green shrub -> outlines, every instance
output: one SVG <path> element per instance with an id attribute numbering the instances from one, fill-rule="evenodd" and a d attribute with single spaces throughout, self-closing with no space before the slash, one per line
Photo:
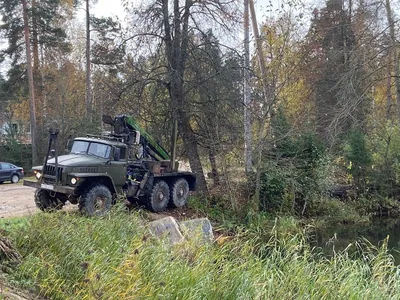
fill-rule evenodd
<path id="1" fill-rule="evenodd" d="M 6 161 L 21 167 L 28 171 L 31 167 L 31 145 L 27 145 L 19 143 L 15 140 L 8 140 L 6 143 L 0 144 L 0 153 L 1 161 Z"/>
<path id="2" fill-rule="evenodd" d="M 368 141 L 368 145 L 372 153 L 372 167 L 370 179 L 370 183 L 373 187 L 375 193 L 385 197 L 393 197 L 398 199 L 400 195 L 400 140 L 400 132 L 398 126 L 388 122 L 388 123 L 381 127 L 375 127 Z"/>
<path id="3" fill-rule="evenodd" d="M 286 137 L 292 141 L 279 145 L 266 157 L 260 179 L 260 208 L 265 211 L 285 213 L 292 213 L 310 216 L 316 214 L 312 210 L 314 206 L 312 203 L 320 198 L 327 193 L 331 184 L 331 160 L 320 139 L 315 135 L 311 133 L 307 133 L 291 137 Z M 289 144 L 289 148 L 284 148 Z"/>
<path id="4" fill-rule="evenodd" d="M 347 169 L 349 173 L 352 177 L 352 181 L 355 187 L 361 192 L 365 191 L 369 182 L 369 177 L 371 169 L 372 160 L 370 151 L 367 146 L 365 134 L 359 129 L 353 129 L 349 134 L 347 138 L 347 142 L 345 145 L 345 157 L 347 161 L 348 169 Z"/>

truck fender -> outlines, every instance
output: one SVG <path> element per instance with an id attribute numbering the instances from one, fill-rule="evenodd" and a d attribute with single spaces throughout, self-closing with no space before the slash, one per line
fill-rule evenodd
<path id="1" fill-rule="evenodd" d="M 82 183 L 77 186 L 81 189 L 84 189 L 90 185 L 94 183 L 100 183 L 106 186 L 110 189 L 111 193 L 114 194 L 122 191 L 118 191 L 111 177 L 106 173 L 95 173 L 97 174 L 89 173 L 71 173 L 68 175 L 75 177 L 76 177 L 83 181 Z"/>

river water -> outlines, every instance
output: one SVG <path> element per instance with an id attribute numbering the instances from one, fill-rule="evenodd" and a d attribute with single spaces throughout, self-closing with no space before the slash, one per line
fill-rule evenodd
<path id="1" fill-rule="evenodd" d="M 375 218 L 368 224 L 345 224 L 341 225 L 335 224 L 329 225 L 324 228 L 316 228 L 314 235 L 312 245 L 322 248 L 324 253 L 328 257 L 332 255 L 334 251 L 340 251 L 346 248 L 349 244 L 364 238 L 368 240 L 372 245 L 378 246 L 382 245 L 382 241 L 389 236 L 388 248 L 390 253 L 394 258 L 397 265 L 400 265 L 400 219 L 388 218 Z"/>

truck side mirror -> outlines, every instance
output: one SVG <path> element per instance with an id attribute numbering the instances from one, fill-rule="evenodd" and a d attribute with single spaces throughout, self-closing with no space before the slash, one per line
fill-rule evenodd
<path id="1" fill-rule="evenodd" d="M 121 149 L 119 148 L 114 148 L 114 161 L 119 161 L 120 159 Z"/>

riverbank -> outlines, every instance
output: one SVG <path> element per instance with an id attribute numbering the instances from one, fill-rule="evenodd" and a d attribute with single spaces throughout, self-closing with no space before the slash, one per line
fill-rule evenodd
<path id="1" fill-rule="evenodd" d="M 254 299 L 258 298 L 267 299 L 336 299 L 340 298 L 369 299 L 397 299 L 400 292 L 400 281 L 393 259 L 387 251 L 387 241 L 378 248 L 361 242 L 354 246 L 362 252 L 362 258 L 350 258 L 345 251 L 330 258 L 324 257 L 319 249 L 309 245 L 306 232 L 309 228 L 293 218 L 255 219 L 245 227 L 236 228 L 235 233 L 229 235 L 229 231 L 217 231 L 218 239 L 212 244 L 185 243 L 171 248 L 162 241 L 153 239 L 146 234 L 143 216 L 138 212 L 128 214 L 125 210 L 116 209 L 105 218 L 87 218 L 73 212 L 41 213 L 25 218 L 2 220 L 2 234 L 10 240 L 22 257 L 21 263 L 14 265 L 1 261 L 4 276 L 9 282 L 51 299 L 113 298 L 130 299 L 163 297 L 169 299 L 235 299 L 239 298 Z"/>

